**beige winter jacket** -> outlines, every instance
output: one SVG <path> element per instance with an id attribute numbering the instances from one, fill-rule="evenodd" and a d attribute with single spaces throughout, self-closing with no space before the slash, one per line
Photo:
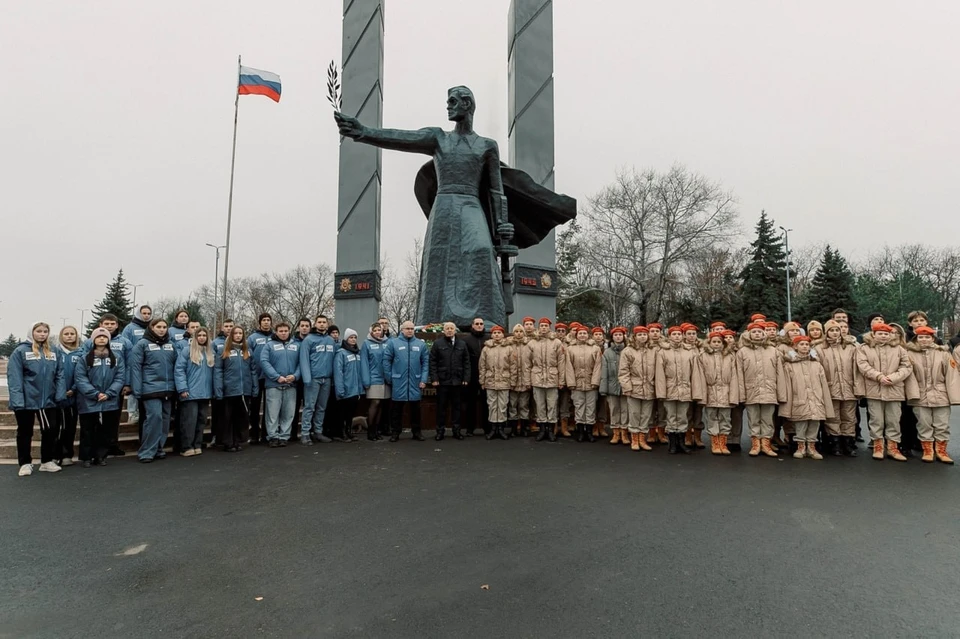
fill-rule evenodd
<path id="1" fill-rule="evenodd" d="M 513 351 L 516 359 L 516 365 L 514 374 L 511 385 L 511 390 L 519 392 L 530 391 L 529 379 L 529 375 L 526 368 L 527 364 L 525 355 L 526 351 L 527 338 L 525 337 L 518 339 L 512 336 L 505 340 Z"/>
<path id="2" fill-rule="evenodd" d="M 729 408 L 740 403 L 740 388 L 739 371 L 736 360 L 736 356 L 733 347 L 727 346 L 716 350 L 707 343 L 703 345 L 699 359 L 705 383 L 705 397 L 703 403 L 706 407 L 717 408 Z"/>
<path id="3" fill-rule="evenodd" d="M 861 376 L 856 360 L 858 347 L 855 336 L 842 336 L 837 343 L 822 342 L 817 349 L 818 358 L 824 369 L 830 391 L 830 395 L 833 400 L 846 401 L 857 400 L 856 390 L 858 386 L 857 380 Z"/>
<path id="4" fill-rule="evenodd" d="M 960 374 L 957 363 L 951 354 L 948 346 L 933 345 L 927 349 L 914 342 L 910 342 L 906 347 L 912 366 L 912 375 L 906 380 L 908 395 L 915 394 L 916 398 L 909 401 L 910 405 L 931 408 L 960 404 Z"/>
<path id="5" fill-rule="evenodd" d="M 586 391 L 598 389 L 600 383 L 602 351 L 592 339 L 585 342 L 578 342 L 566 348 L 565 385 L 572 390 Z"/>
<path id="6" fill-rule="evenodd" d="M 656 352 L 661 349 L 646 346 L 638 347 L 632 345 L 624 348 L 621 354 L 618 372 L 618 378 L 624 395 L 635 399 L 650 400 L 656 399 L 655 377 L 656 371 Z"/>
<path id="7" fill-rule="evenodd" d="M 782 357 L 775 347 L 768 344 L 766 340 L 759 342 L 754 342 L 747 337 L 741 340 L 739 349 L 736 354 L 737 361 L 740 372 L 740 395 L 742 403 L 747 405 L 760 404 L 778 404 L 777 387 L 778 371 L 781 366 Z"/>
<path id="8" fill-rule="evenodd" d="M 821 421 L 835 416 L 829 387 L 823 367 L 812 355 L 802 356 L 792 351 L 783 357 L 782 365 L 778 369 L 777 393 L 780 406 L 779 416 L 792 421 Z"/>
<path id="9" fill-rule="evenodd" d="M 559 388 L 563 386 L 565 374 L 565 351 L 561 341 L 552 331 L 545 336 L 537 335 L 528 341 L 524 349 L 524 373 L 527 386 L 541 388 Z"/>
<path id="10" fill-rule="evenodd" d="M 874 338 L 873 333 L 864 334 L 864 344 L 857 350 L 857 365 L 862 375 L 858 381 L 858 394 L 869 399 L 885 401 L 902 401 L 915 398 L 916 394 L 915 385 L 911 390 L 912 397 L 908 397 L 905 387 L 905 382 L 912 373 L 912 364 L 905 348 L 901 346 L 899 340 L 881 346 Z M 894 385 L 884 385 L 879 381 L 882 376 L 888 376 Z"/>
<path id="11" fill-rule="evenodd" d="M 505 338 L 498 345 L 492 338 L 485 342 L 479 361 L 479 381 L 482 388 L 489 390 L 510 390 L 513 386 L 518 373 L 517 352 Z"/>
<path id="12" fill-rule="evenodd" d="M 685 344 L 675 346 L 669 341 L 662 345 L 656 353 L 656 366 L 655 381 L 657 398 L 667 401 L 675 401 L 688 402 L 693 401 L 702 402 L 704 398 L 704 380 L 698 357 L 698 349 Z"/>

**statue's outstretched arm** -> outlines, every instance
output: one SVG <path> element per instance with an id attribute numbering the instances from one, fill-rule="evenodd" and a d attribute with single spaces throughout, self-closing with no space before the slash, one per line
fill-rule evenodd
<path id="1" fill-rule="evenodd" d="M 360 123 L 357 119 L 335 111 L 334 116 L 341 134 L 356 141 L 391 150 L 426 154 L 433 155 L 436 149 L 438 136 L 442 129 L 432 127 L 415 130 L 388 129 L 368 127 Z"/>

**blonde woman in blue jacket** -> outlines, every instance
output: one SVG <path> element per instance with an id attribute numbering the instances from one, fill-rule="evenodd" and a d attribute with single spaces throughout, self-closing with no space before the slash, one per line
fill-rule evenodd
<path id="1" fill-rule="evenodd" d="M 188 457 L 202 454 L 203 433 L 209 412 L 209 403 L 214 391 L 213 384 L 215 356 L 208 329 L 199 326 L 195 331 L 187 346 L 181 348 L 177 360 L 174 377 L 179 398 L 181 449 L 181 456 Z"/>

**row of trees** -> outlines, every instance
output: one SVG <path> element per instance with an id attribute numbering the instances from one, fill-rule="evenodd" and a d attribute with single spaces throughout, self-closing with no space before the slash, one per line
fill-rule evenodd
<path id="1" fill-rule="evenodd" d="M 753 242 L 743 248 L 734 197 L 717 184 L 679 165 L 666 172 L 621 170 L 613 183 L 588 200 L 577 221 L 558 232 L 557 266 L 560 277 L 558 318 L 602 325 L 689 321 L 703 325 L 716 319 L 741 328 L 749 314 L 759 312 L 782 321 L 787 318 L 785 275 L 789 257 L 793 319 L 826 319 L 835 308 L 848 309 L 857 328 L 869 313 L 878 312 L 887 318 L 903 321 L 910 310 L 927 310 L 932 322 L 952 333 L 960 312 L 960 248 L 939 248 L 918 244 L 882 247 L 857 264 L 850 264 L 838 249 L 827 244 L 810 245 L 787 252 L 775 221 L 762 211 Z"/>

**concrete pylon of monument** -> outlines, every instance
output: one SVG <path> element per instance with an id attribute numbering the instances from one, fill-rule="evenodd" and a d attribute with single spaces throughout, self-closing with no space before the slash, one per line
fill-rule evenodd
<path id="1" fill-rule="evenodd" d="M 541 185 L 554 190 L 554 152 L 553 7 L 552 0 L 511 0 L 508 19 L 508 74 L 509 164 L 525 171 Z M 556 271 L 555 234 L 553 230 L 540 244 L 520 251 L 514 266 L 514 313 L 509 320 L 512 325 L 525 316 L 554 318 L 556 311 L 557 276 Z"/>
<path id="2" fill-rule="evenodd" d="M 336 321 L 341 328 L 351 327 L 363 335 L 367 326 L 379 317 L 380 283 L 379 279 L 382 163 L 381 149 L 341 139 L 339 161 L 338 229 L 335 282 Z M 342 112 L 358 118 L 367 125 L 382 127 L 384 41 L 384 0 L 344 0 L 342 47 Z"/>

